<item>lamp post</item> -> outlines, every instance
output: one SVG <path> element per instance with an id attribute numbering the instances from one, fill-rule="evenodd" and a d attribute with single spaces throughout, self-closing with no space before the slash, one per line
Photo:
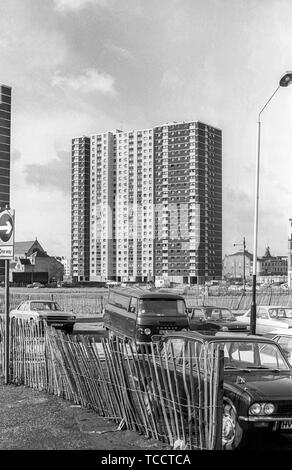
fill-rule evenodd
<path id="1" fill-rule="evenodd" d="M 289 86 L 292 82 L 292 72 L 286 72 L 281 78 L 278 86 L 274 92 L 262 108 L 259 113 L 258 118 L 258 127 L 257 148 L 256 167 L 255 190 L 255 198 L 254 221 L 254 239 L 253 262 L 252 294 L 251 312 L 250 323 L 250 328 L 251 334 L 256 334 L 256 312 L 257 308 L 256 303 L 256 285 L 257 263 L 257 256 L 258 234 L 258 217 L 259 195 L 259 180 L 260 158 L 260 151 L 261 129 L 261 115 L 262 113 L 275 95 L 280 87 L 285 87 Z"/>
<path id="2" fill-rule="evenodd" d="M 246 246 L 245 237 L 243 237 L 243 243 L 241 244 L 234 244 L 234 246 L 242 246 L 243 248 L 243 293 L 245 294 L 246 279 L 245 270 L 245 258 Z"/>

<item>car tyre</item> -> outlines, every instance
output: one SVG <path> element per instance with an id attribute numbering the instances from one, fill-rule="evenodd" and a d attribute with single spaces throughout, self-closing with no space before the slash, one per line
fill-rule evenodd
<path id="1" fill-rule="evenodd" d="M 222 432 L 222 450 L 233 450 L 239 448 L 242 444 L 245 438 L 245 434 L 239 423 L 236 409 L 233 403 L 228 399 L 224 399 L 223 403 Z"/>

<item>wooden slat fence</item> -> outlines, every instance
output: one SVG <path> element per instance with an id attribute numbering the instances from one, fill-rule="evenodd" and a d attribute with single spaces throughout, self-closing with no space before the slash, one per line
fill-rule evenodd
<path id="1" fill-rule="evenodd" d="M 126 428 L 167 443 L 173 448 L 188 449 L 211 449 L 218 448 L 220 439 L 222 422 L 222 383 L 219 378 L 224 368 L 220 350 L 216 347 L 201 346 L 197 343 L 188 344 L 183 353 L 183 357 L 178 358 L 173 347 L 166 354 L 154 343 L 137 347 L 133 344 L 119 339 L 102 339 L 101 344 L 88 337 L 67 335 L 51 327 L 13 318 L 11 322 L 11 357 L 10 380 L 16 384 L 23 384 L 39 390 L 44 390 L 80 405 L 91 408 L 101 416 L 116 422 L 120 428 Z M 0 374 L 4 358 L 2 349 L 3 335 L 1 335 L 0 346 Z M 4 328 L 4 319 L 0 320 L 0 333 Z"/>

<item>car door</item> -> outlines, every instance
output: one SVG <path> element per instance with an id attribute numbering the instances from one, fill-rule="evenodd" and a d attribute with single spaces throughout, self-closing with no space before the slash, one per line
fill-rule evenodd
<path id="1" fill-rule="evenodd" d="M 267 308 L 262 306 L 259 306 L 257 310 L 256 323 L 256 331 L 258 334 L 262 334 L 267 333 L 272 330 L 273 326 L 272 327 L 273 322 L 271 322 L 269 316 Z"/>

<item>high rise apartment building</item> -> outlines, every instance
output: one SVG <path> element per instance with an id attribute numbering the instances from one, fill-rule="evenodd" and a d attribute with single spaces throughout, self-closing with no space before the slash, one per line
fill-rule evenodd
<path id="1" fill-rule="evenodd" d="M 0 208 L 2 211 L 5 207 L 10 205 L 10 149 L 11 127 L 11 88 L 0 84 Z M 0 261 L 0 279 L 3 279 L 5 271 L 4 265 L 4 261 Z"/>
<path id="2" fill-rule="evenodd" d="M 89 199 L 85 199 L 90 216 L 90 231 L 89 256 L 85 259 L 85 244 L 81 244 L 83 255 L 83 265 L 81 261 L 79 245 L 72 245 L 73 277 L 74 265 L 86 267 L 90 281 L 113 279 L 120 281 L 143 281 L 155 279 L 167 279 L 178 282 L 200 283 L 207 279 L 220 278 L 222 269 L 222 138 L 220 130 L 200 122 L 168 123 L 154 128 L 126 132 L 118 131 L 93 135 L 88 138 L 90 150 L 88 178 Z M 81 213 L 72 204 L 72 224 L 75 215 L 75 231 L 78 226 L 76 215 Z M 77 146 L 72 154 L 73 159 L 79 155 Z M 78 190 L 74 196 L 80 199 Z M 83 240 L 80 231 L 78 241 Z"/>
<path id="3" fill-rule="evenodd" d="M 200 122 L 169 123 L 154 129 L 154 174 L 156 219 L 155 224 L 155 277 L 162 279 L 167 278 L 175 282 L 201 283 L 208 279 L 220 278 L 222 271 L 222 136 L 221 130 Z"/>
<path id="4" fill-rule="evenodd" d="M 89 263 L 90 241 L 90 138 L 83 136 L 72 139 L 72 169 L 71 204 L 71 240 L 72 262 L 72 275 L 74 280 L 79 281 L 89 281 Z"/>
<path id="5" fill-rule="evenodd" d="M 10 203 L 10 145 L 11 123 L 11 88 L 0 84 L 0 208 L 4 209 L 3 208 Z"/>
<path id="6" fill-rule="evenodd" d="M 90 280 L 95 281 L 102 281 L 115 278 L 114 236 L 113 238 L 114 226 L 114 207 L 115 173 L 116 145 L 115 135 L 111 132 L 91 136 L 90 162 L 90 257 L 89 264 Z"/>

